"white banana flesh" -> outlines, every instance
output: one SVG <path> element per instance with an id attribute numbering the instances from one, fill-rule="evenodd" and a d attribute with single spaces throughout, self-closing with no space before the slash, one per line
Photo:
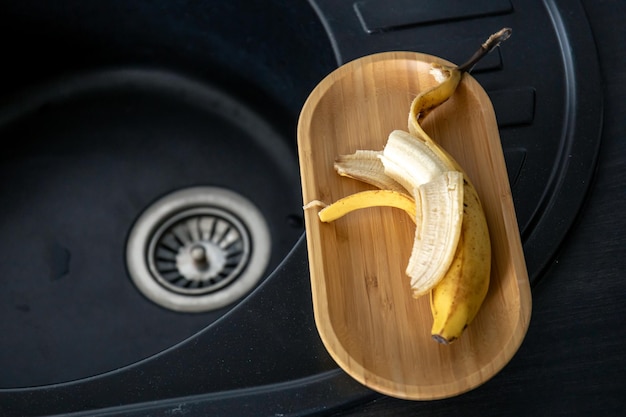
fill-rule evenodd
<path id="1" fill-rule="evenodd" d="M 457 171 L 448 171 L 419 186 L 416 198 L 420 198 L 421 216 L 420 226 L 416 230 L 414 243 L 407 268 L 413 295 L 417 297 L 427 293 L 438 284 L 445 275 L 452 263 L 461 232 L 463 213 L 463 174 Z"/>
<path id="2" fill-rule="evenodd" d="M 385 170 L 386 174 L 401 184 L 409 191 L 421 185 L 429 182 L 438 176 L 450 169 L 426 144 L 418 140 L 409 133 L 401 130 L 395 130 L 390 133 L 382 154 L 380 158 Z"/>
<path id="3" fill-rule="evenodd" d="M 352 178 L 369 184 L 381 189 L 393 190 L 399 192 L 407 192 L 403 186 L 386 174 L 380 157 L 382 153 L 381 151 L 367 150 L 357 150 L 354 154 L 340 155 L 336 160 L 334 166 L 337 173 L 342 176 Z"/>

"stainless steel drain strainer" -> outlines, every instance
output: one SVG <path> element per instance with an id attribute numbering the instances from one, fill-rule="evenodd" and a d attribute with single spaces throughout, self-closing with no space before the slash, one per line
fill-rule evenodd
<path id="1" fill-rule="evenodd" d="M 135 224 L 129 236 L 127 247 L 127 264 L 131 278 L 140 291 L 157 304 L 176 311 L 193 312 L 210 311 L 230 304 L 249 292 L 262 277 L 269 261 L 271 240 L 267 224 L 258 209 L 244 197 L 231 191 L 214 187 L 195 187 L 173 193 L 157 201 L 142 214 Z"/>
<path id="2" fill-rule="evenodd" d="M 235 279 L 247 264 L 251 250 L 247 228 L 235 217 L 220 208 L 207 207 L 186 210 L 173 217 L 162 225 L 152 237 L 148 250 L 148 263 L 153 276 L 165 287 L 181 294 L 202 294 L 209 293 L 223 287 Z"/>

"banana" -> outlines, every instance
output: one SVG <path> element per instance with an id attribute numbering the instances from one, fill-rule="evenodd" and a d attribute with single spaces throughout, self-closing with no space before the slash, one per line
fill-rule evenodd
<path id="1" fill-rule="evenodd" d="M 476 189 L 458 162 L 422 130 L 421 123 L 428 114 L 451 97 L 462 80 L 463 75 L 483 56 L 509 37 L 512 30 L 505 28 L 492 35 L 465 64 L 458 66 L 432 64 L 430 72 L 437 82 L 435 86 L 417 95 L 409 106 L 408 133 L 398 130 L 392 131 L 382 152 L 358 150 L 355 154 L 339 157 L 334 167 L 340 175 L 360 180 L 379 187 L 381 191 L 367 191 L 351 195 L 325 207 L 319 214 L 321 221 L 332 221 L 354 210 L 376 206 L 390 206 L 404 209 L 416 222 L 415 240 L 407 269 L 414 298 L 429 293 L 433 322 L 431 333 L 433 339 L 442 344 L 448 344 L 459 338 L 478 312 L 488 291 L 491 271 L 491 246 L 487 221 Z"/>
<path id="2" fill-rule="evenodd" d="M 384 151 L 358 150 L 353 154 L 339 156 L 334 165 L 337 172 L 342 175 L 375 185 L 382 189 L 389 189 L 401 192 L 409 192 L 420 207 L 420 220 L 416 225 L 414 242 L 406 272 L 411 280 L 411 287 L 416 297 L 427 293 L 441 280 L 451 263 L 460 234 L 462 218 L 461 212 L 463 196 L 462 175 L 456 173 L 425 144 L 412 138 L 408 132 L 396 130 L 389 135 Z M 348 212 L 354 208 L 342 202 L 333 209 Z"/>
<path id="3" fill-rule="evenodd" d="M 420 125 L 423 115 L 447 100 L 458 85 L 463 72 L 457 67 L 446 67 L 437 65 L 433 67 L 439 72 L 439 84 L 416 97 L 410 106 L 409 119 L 409 130 L 413 136 L 427 147 L 452 170 L 463 172 L 464 202 L 463 217 L 461 234 L 452 263 L 446 274 L 430 294 L 430 300 L 433 322 L 431 333 L 433 339 L 442 344 L 450 343 L 458 338 L 476 315 L 488 291 L 491 265 L 491 246 L 487 224 L 482 206 L 475 188 L 456 160 L 428 136 Z"/>
<path id="4" fill-rule="evenodd" d="M 488 290 L 491 264 L 491 247 L 487 222 L 477 192 L 467 175 L 464 172 L 464 205 L 461 235 L 452 264 L 446 275 L 430 294 L 430 300 L 433 322 L 431 333 L 433 339 L 442 344 L 447 344 L 457 339 L 477 314 Z M 505 28 L 490 36 L 470 60 L 458 67 L 434 66 L 431 72 L 438 78 L 439 84 L 416 97 L 411 104 L 409 115 L 409 130 L 411 134 L 421 140 L 436 153 L 439 158 L 445 161 L 450 168 L 463 172 L 458 163 L 442 148 L 435 143 L 423 130 L 420 123 L 431 110 L 448 99 L 457 87 L 464 72 L 470 69 L 481 58 L 511 35 L 511 29 Z"/>

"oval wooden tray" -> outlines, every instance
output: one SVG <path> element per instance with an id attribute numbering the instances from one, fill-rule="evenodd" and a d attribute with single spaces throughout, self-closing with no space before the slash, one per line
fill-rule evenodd
<path id="1" fill-rule="evenodd" d="M 315 321 L 323 343 L 337 364 L 359 382 L 382 393 L 400 398 L 425 400 L 450 397 L 472 389 L 495 375 L 513 357 L 524 337 L 530 320 L 531 296 L 516 218 L 494 111 L 487 94 L 473 78 L 466 74 L 454 96 L 428 116 L 424 124 L 425 130 L 458 160 L 475 184 L 484 206 L 490 230 L 493 252 L 491 284 L 487 297 L 478 315 L 459 340 L 448 346 L 438 344 L 429 336 L 432 320 L 428 297 L 412 298 L 405 270 L 413 243 L 414 225 L 404 212 L 390 207 L 361 210 L 329 224 L 319 222 L 316 208 L 304 210 Z M 355 180 L 339 177 L 334 170 L 333 163 L 338 155 L 352 153 L 358 149 L 382 149 L 390 132 L 395 129 L 406 130 L 410 101 L 421 91 L 434 83 L 429 71 L 431 61 L 445 62 L 435 57 L 411 52 L 387 52 L 364 57 L 346 64 L 330 74 L 313 90 L 302 109 L 298 127 L 298 143 L 304 204 L 317 199 L 329 203 L 352 193 L 371 188 Z"/>

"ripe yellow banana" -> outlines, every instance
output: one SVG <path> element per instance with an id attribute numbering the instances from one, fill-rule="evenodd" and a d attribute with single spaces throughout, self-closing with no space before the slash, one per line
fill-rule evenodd
<path id="1" fill-rule="evenodd" d="M 467 175 L 463 173 L 464 201 L 462 228 L 453 262 L 444 277 L 431 292 L 430 301 L 433 316 L 432 337 L 437 341 L 444 344 L 450 343 L 458 338 L 477 313 L 487 293 L 489 285 L 491 261 L 491 246 L 487 224 L 482 206 L 476 190 Z M 449 98 L 449 91 L 456 89 L 459 70 L 455 68 L 446 68 L 445 72 L 450 75 L 428 92 L 428 101 L 422 102 L 419 96 L 412 102 L 409 120 L 409 127 L 413 136 L 424 143 L 450 168 L 463 172 L 460 166 L 444 149 L 439 146 L 424 132 L 419 123 L 421 110 L 425 108 L 431 110 L 433 102 L 442 103 Z"/>
<path id="2" fill-rule="evenodd" d="M 454 259 L 446 275 L 430 293 L 430 303 L 433 316 L 432 337 L 439 343 L 447 344 L 457 339 L 477 314 L 488 291 L 491 265 L 491 247 L 488 227 L 482 206 L 476 190 L 464 172 L 464 203 L 462 228 Z M 442 148 L 435 143 L 422 129 L 420 122 L 430 111 L 447 100 L 457 88 L 464 71 L 470 68 L 481 57 L 510 36 L 511 29 L 503 29 L 493 35 L 482 45 L 480 50 L 465 64 L 459 67 L 433 65 L 432 72 L 439 84 L 417 96 L 411 104 L 409 115 L 409 130 L 414 137 L 423 142 L 451 169 L 463 172 L 459 164 Z"/>
<path id="3" fill-rule="evenodd" d="M 321 210 L 319 214 L 322 221 L 332 221 L 354 210 L 374 206 L 389 206 L 405 209 L 416 221 L 415 239 L 407 270 L 415 298 L 429 291 L 433 323 L 431 333 L 434 340 L 445 345 L 457 339 L 476 315 L 487 293 L 489 285 L 491 261 L 491 247 L 487 223 L 481 203 L 475 188 L 459 164 L 422 129 L 420 123 L 427 114 L 451 97 L 461 80 L 463 72 L 471 68 L 477 60 L 510 36 L 510 29 L 503 29 L 490 37 L 468 62 L 458 67 L 432 63 L 431 73 L 437 82 L 435 86 L 419 94 L 412 102 L 409 111 L 409 133 L 397 130 L 392 132 L 383 151 L 358 151 L 354 154 L 338 158 L 334 166 L 339 174 L 372 184 L 384 189 L 380 191 L 367 191 L 343 198 Z M 400 188 L 405 189 L 411 196 L 406 195 Z"/>

